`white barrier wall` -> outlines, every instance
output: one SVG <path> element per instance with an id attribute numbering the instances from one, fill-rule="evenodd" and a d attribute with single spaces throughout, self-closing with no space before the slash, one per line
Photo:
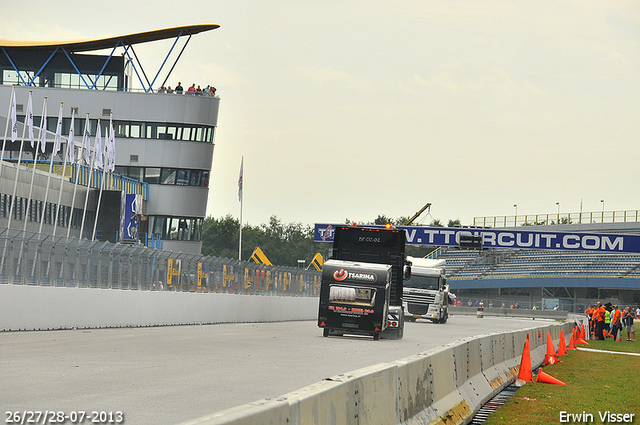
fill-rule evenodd
<path id="1" fill-rule="evenodd" d="M 4 284 L 0 286 L 0 330 L 30 330 L 117 327 L 248 322 L 266 322 L 296 320 L 312 320 L 317 319 L 318 299 L 306 297 L 248 296 L 234 294 L 157 292 L 102 289 L 48 287 Z"/>
<path id="2" fill-rule="evenodd" d="M 483 404 L 515 380 L 518 373 L 525 340 L 529 336 L 532 365 L 534 369 L 545 361 L 547 331 L 551 335 L 556 351 L 559 342 L 560 330 L 564 329 L 565 338 L 571 335 L 572 323 L 539 326 L 528 330 L 487 335 L 470 338 L 391 363 L 383 363 L 331 378 L 271 400 L 261 400 L 187 422 L 182 425 L 216 425 L 323 424 L 346 425 L 357 423 L 387 425 L 394 424 L 421 425 L 434 423 L 467 424 Z"/>

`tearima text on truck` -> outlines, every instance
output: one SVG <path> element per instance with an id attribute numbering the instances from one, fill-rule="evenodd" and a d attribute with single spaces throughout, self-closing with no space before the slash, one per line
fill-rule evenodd
<path id="1" fill-rule="evenodd" d="M 448 316 L 449 287 L 446 283 L 445 274 L 445 260 L 439 260 L 411 257 L 407 257 L 407 261 L 412 264 L 411 269 L 411 277 L 404 283 L 403 296 L 404 307 L 406 319 L 410 321 L 414 321 L 419 318 L 427 319 L 437 323 L 446 323 Z"/>
<path id="2" fill-rule="evenodd" d="M 404 279 L 410 276 L 411 270 L 406 264 L 405 253 L 405 231 L 391 228 L 378 228 L 347 226 L 336 226 L 331 258 L 324 263 L 321 282 L 318 324 L 323 330 L 323 336 L 349 334 L 373 336 L 375 340 L 381 338 L 402 339 L 404 330 L 404 315 L 402 299 Z"/>

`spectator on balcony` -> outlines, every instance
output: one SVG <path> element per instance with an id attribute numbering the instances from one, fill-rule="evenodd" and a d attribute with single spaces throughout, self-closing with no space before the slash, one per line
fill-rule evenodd
<path id="1" fill-rule="evenodd" d="M 209 96 L 215 96 L 216 90 L 217 89 L 213 86 L 210 86 L 208 92 Z"/>
<path id="2" fill-rule="evenodd" d="M 182 94 L 183 92 L 183 88 L 181 84 L 181 82 L 179 82 L 177 86 L 175 88 L 175 93 L 178 94 Z"/>
<path id="3" fill-rule="evenodd" d="M 166 92 L 166 88 L 163 86 L 161 86 L 158 90 L 157 92 L 160 93 L 164 93 Z"/>
<path id="4" fill-rule="evenodd" d="M 173 94 L 174 92 L 175 91 L 171 89 L 171 86 L 167 86 L 169 87 L 167 88 L 166 93 Z"/>
<path id="5" fill-rule="evenodd" d="M 191 95 L 195 94 L 196 90 L 195 87 L 195 83 L 193 83 L 188 89 L 187 94 L 191 94 Z"/>
<path id="6" fill-rule="evenodd" d="M 198 95 L 202 95 L 203 93 L 202 89 L 201 88 L 199 84 L 195 90 L 195 94 Z"/>

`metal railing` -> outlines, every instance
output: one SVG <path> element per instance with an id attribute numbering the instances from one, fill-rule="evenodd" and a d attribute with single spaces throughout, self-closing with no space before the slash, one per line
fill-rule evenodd
<path id="1" fill-rule="evenodd" d="M 623 223 L 630 222 L 635 223 L 640 222 L 640 210 L 627 210 L 623 211 L 608 211 L 568 213 L 541 214 L 498 216 L 478 217 L 474 217 L 473 226 L 480 227 L 506 227 L 529 226 L 569 224 L 604 223 Z"/>
<path id="2" fill-rule="evenodd" d="M 0 284 L 154 291 L 169 291 L 207 293 L 212 292 L 254 295 L 315 296 L 319 295 L 320 273 L 293 267 L 269 266 L 246 261 L 193 254 L 159 250 L 140 245 L 83 240 L 5 229 L 0 235 Z"/>

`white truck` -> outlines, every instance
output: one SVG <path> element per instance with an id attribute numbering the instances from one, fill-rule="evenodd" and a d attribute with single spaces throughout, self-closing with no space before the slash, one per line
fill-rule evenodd
<path id="1" fill-rule="evenodd" d="M 411 265 L 411 277 L 404 283 L 403 294 L 403 301 L 405 314 L 405 318 L 410 321 L 415 321 L 419 318 L 431 320 L 435 323 L 446 323 L 448 316 L 449 294 L 449 287 L 446 283 L 445 272 L 445 260 L 439 260 L 429 259 L 407 256 L 407 260 Z"/>

